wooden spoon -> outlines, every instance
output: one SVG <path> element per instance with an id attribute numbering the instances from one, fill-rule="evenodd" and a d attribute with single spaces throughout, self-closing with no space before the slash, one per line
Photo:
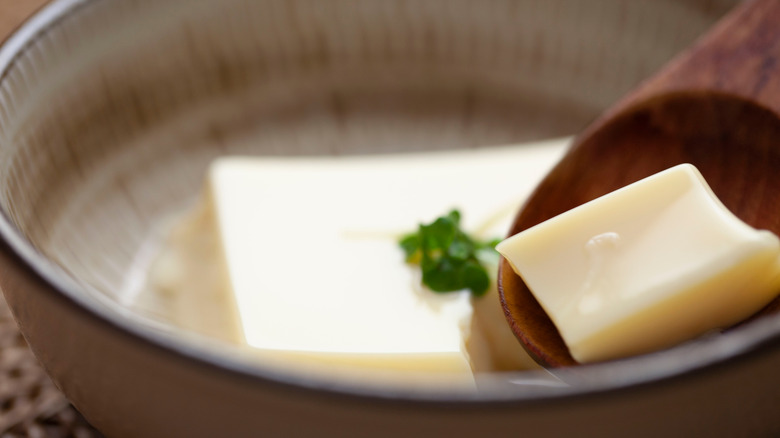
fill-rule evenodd
<path id="1" fill-rule="evenodd" d="M 692 47 L 674 59 L 658 73 L 620 101 L 583 132 L 566 155 L 540 184 L 518 214 L 510 231 L 512 235 L 600 196 L 674 165 L 686 162 L 696 165 L 725 206 L 748 224 L 780 234 L 780 0 L 756 0 L 742 3 Z M 500 264 L 498 285 L 502 305 L 512 330 L 533 357 L 548 367 L 577 365 L 554 326 L 521 279 L 514 273 L 505 259 Z M 759 314 L 773 313 L 780 310 L 779 297 Z M 564 276 L 566 267 L 560 266 Z"/>

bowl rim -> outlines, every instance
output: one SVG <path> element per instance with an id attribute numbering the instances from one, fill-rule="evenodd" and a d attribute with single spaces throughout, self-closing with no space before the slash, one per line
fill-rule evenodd
<path id="1" fill-rule="evenodd" d="M 743 361 L 754 360 L 774 349 L 780 348 L 780 318 L 764 317 L 722 335 L 696 340 L 668 350 L 632 358 L 556 371 L 556 375 L 570 384 L 535 388 L 531 392 L 510 384 L 502 390 L 478 391 L 476 395 L 447 392 L 421 393 L 404 389 L 367 387 L 290 374 L 246 360 L 219 354 L 215 351 L 136 323 L 117 310 L 113 310 L 100 303 L 63 270 L 35 249 L 10 219 L 7 210 L 0 211 L 0 251 L 9 255 L 12 261 L 35 276 L 44 286 L 45 292 L 92 321 L 142 346 L 172 356 L 177 360 L 234 378 L 314 395 L 341 398 L 356 398 L 360 401 L 411 403 L 415 402 L 435 406 L 481 407 L 503 405 L 518 405 L 617 394 L 650 385 L 672 385 L 692 374 L 700 375 L 704 372 L 716 372 L 722 368 L 734 366 Z M 41 8 L 20 25 L 0 46 L 0 83 L 5 79 L 18 57 L 49 29 L 77 11 L 101 0 L 53 0 Z M 519 376 L 528 374 L 523 371 L 511 374 Z"/>

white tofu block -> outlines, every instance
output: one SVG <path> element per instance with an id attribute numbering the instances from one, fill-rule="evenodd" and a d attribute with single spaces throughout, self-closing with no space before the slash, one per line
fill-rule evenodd
<path id="1" fill-rule="evenodd" d="M 472 310 L 468 291 L 437 295 L 420 287 L 420 280 L 404 261 L 397 237 L 416 228 L 418 222 L 429 222 L 455 206 L 464 212 L 464 228 L 472 230 L 484 224 L 483 232 L 494 237 L 494 217 L 511 214 L 539 179 L 558 158 L 566 142 L 558 142 L 539 148 L 498 148 L 490 150 L 382 156 L 325 158 L 269 158 L 228 157 L 217 159 L 210 169 L 209 184 L 230 285 L 235 297 L 246 343 L 255 348 L 313 362 L 381 369 L 450 372 L 471 376 L 470 361 L 463 344 L 468 337 Z M 501 188 L 515 185 L 513 191 Z"/>
<path id="2" fill-rule="evenodd" d="M 728 327 L 750 316 L 771 301 L 780 287 L 780 243 L 773 233 L 753 229 L 728 211 L 716 197 L 695 167 L 685 164 L 676 166 L 573 209 L 505 240 L 497 248 L 523 279 L 556 326 L 574 358 L 580 362 L 607 360 L 668 347 L 715 329 Z"/>

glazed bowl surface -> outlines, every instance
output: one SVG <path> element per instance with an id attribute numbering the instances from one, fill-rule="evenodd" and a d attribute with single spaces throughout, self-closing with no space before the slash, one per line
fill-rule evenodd
<path id="1" fill-rule="evenodd" d="M 60 388 L 83 414 L 108 436 L 329 436 L 391 436 L 551 434 L 656 436 L 662 432 L 681 437 L 704 432 L 753 435 L 779 432 L 780 381 L 775 371 L 780 363 L 780 318 L 765 318 L 720 337 L 711 337 L 660 353 L 558 373 L 559 385 L 540 385 L 531 371 L 485 377 L 478 394 L 371 387 L 295 375 L 250 361 L 222 346 L 150 320 L 127 304 L 135 286 L 134 263 L 148 240 L 158 237 L 158 223 L 192 205 L 201 189 L 208 162 L 221 155 L 357 155 L 469 148 L 520 143 L 575 134 L 611 103 L 693 41 L 734 5 L 731 1 L 457 1 L 359 1 L 55 0 L 21 27 L 0 50 L 0 258 L 0 285 L 32 349 Z"/>

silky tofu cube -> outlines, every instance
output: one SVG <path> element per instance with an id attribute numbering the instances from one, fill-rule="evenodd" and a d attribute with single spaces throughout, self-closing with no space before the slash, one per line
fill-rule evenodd
<path id="1" fill-rule="evenodd" d="M 674 345 L 712 330 L 726 328 L 750 316 L 770 302 L 780 287 L 779 263 L 780 243 L 773 233 L 754 229 L 733 215 L 717 198 L 694 165 L 684 164 L 666 170 L 587 203 L 506 239 L 496 247 L 521 277 L 556 326 L 575 360 L 582 362 L 602 361 L 651 351 Z"/>

